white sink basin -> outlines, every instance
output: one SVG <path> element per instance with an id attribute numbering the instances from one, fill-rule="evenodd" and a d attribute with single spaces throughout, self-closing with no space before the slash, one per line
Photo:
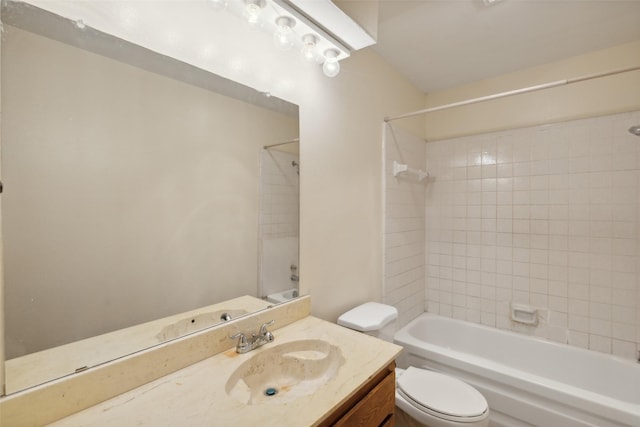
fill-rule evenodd
<path id="1" fill-rule="evenodd" d="M 248 405 L 263 404 L 283 404 L 314 393 L 337 375 L 339 369 L 344 363 L 344 359 L 339 348 L 326 341 L 317 339 L 294 341 L 277 345 L 268 344 L 264 347 L 254 350 L 255 354 L 239 366 L 231 375 L 226 384 L 226 393 L 233 398 Z"/>
<path id="2" fill-rule="evenodd" d="M 156 335 L 157 339 L 161 342 L 180 337 L 190 333 L 195 332 L 222 322 L 221 316 L 226 313 L 231 316 L 232 319 L 247 313 L 247 311 L 242 309 L 234 309 L 232 310 L 218 310 L 211 312 L 206 312 L 191 316 L 185 318 L 170 324 L 162 328 L 160 332 Z"/>

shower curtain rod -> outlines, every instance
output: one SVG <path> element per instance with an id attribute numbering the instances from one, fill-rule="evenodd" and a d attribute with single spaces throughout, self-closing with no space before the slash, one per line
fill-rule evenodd
<path id="1" fill-rule="evenodd" d="M 640 70 L 640 66 L 635 66 L 626 68 L 605 72 L 588 75 L 580 77 L 561 80 L 551 82 L 518 89 L 494 94 L 446 104 L 440 106 L 432 107 L 401 115 L 392 117 L 385 117 L 383 121 L 387 123 L 391 121 L 410 117 L 418 115 L 472 104 L 511 96 L 566 85 L 589 80 L 628 72 L 633 71 Z"/>
<path id="2" fill-rule="evenodd" d="M 295 138 L 295 139 L 289 141 L 267 145 L 263 146 L 264 149 L 268 149 L 270 148 L 288 144 L 299 142 L 299 138 Z"/>

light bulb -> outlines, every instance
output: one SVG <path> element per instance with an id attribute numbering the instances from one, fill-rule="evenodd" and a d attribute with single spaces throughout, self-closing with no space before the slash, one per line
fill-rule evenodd
<path id="1" fill-rule="evenodd" d="M 302 37 L 302 43 L 303 45 L 301 51 L 302 56 L 304 60 L 311 63 L 314 62 L 318 62 L 321 58 L 317 55 L 315 51 L 317 43 L 317 38 L 312 34 L 307 34 Z"/>
<path id="2" fill-rule="evenodd" d="M 263 5 L 263 1 L 259 0 L 245 0 L 245 6 L 243 14 L 244 17 L 251 26 L 258 28 L 262 26 L 262 22 L 260 18 L 262 11 Z"/>
<path id="3" fill-rule="evenodd" d="M 285 16 L 281 16 L 276 19 L 276 30 L 274 34 L 274 43 L 278 49 L 285 51 L 290 49 L 294 45 L 293 34 L 293 28 L 296 23 L 293 19 Z"/>
<path id="4" fill-rule="evenodd" d="M 334 77 L 338 75 L 340 71 L 340 65 L 337 58 L 339 53 L 336 49 L 329 49 L 324 53 L 325 59 L 323 66 L 323 73 L 328 77 Z"/>
<path id="5" fill-rule="evenodd" d="M 228 4 L 228 0 L 209 0 L 209 2 L 215 10 L 225 10 Z"/>

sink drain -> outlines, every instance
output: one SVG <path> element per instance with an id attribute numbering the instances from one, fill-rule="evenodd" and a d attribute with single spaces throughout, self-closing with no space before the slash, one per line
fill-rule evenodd
<path id="1" fill-rule="evenodd" d="M 271 387 L 266 389 L 265 388 L 264 394 L 267 396 L 273 396 L 277 394 L 277 389 Z"/>

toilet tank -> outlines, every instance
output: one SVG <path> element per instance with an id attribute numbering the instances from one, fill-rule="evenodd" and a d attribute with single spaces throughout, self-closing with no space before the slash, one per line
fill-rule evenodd
<path id="1" fill-rule="evenodd" d="M 337 323 L 342 326 L 374 336 L 389 342 L 393 342 L 393 337 L 396 331 L 396 321 L 398 316 L 398 312 L 396 308 L 392 306 L 375 302 L 368 302 L 352 309 L 341 315 L 338 319 Z"/>

